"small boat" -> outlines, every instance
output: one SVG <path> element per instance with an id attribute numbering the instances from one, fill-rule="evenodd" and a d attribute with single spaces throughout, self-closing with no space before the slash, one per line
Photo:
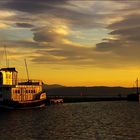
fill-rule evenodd
<path id="1" fill-rule="evenodd" d="M 18 80 L 18 73 L 14 67 L 9 67 L 5 68 L 1 68 L 0 71 L 0 106 L 1 108 L 14 109 L 22 109 L 33 108 L 44 107 L 46 103 L 47 95 L 46 97 L 46 92 L 43 91 L 43 82 L 39 80 L 29 80 L 29 78 L 25 80 Z"/>
<path id="2" fill-rule="evenodd" d="M 129 101 L 140 101 L 140 96 L 138 83 L 139 81 L 137 77 L 136 84 L 136 93 L 134 93 L 128 94 L 127 99 Z"/>

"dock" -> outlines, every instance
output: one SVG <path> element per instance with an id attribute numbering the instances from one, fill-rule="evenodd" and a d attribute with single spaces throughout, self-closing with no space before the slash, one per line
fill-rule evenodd
<path id="1" fill-rule="evenodd" d="M 48 96 L 48 100 L 50 101 L 47 101 L 51 104 L 66 103 L 70 103 L 85 102 L 93 102 L 97 101 L 95 102 L 100 101 L 123 101 L 127 100 L 127 97 L 110 97 L 112 96 L 108 97 L 100 97 L 86 96 Z"/>

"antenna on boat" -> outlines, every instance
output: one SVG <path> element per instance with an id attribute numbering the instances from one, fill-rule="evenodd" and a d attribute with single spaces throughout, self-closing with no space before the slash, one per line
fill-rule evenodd
<path id="1" fill-rule="evenodd" d="M 6 67 L 9 67 L 9 64 L 7 54 L 6 46 L 4 44 L 4 49 L 6 62 Z"/>
<path id="2" fill-rule="evenodd" d="M 26 59 L 24 59 L 25 63 L 26 70 L 28 81 L 29 83 L 29 76 L 28 69 L 26 61 Z"/>

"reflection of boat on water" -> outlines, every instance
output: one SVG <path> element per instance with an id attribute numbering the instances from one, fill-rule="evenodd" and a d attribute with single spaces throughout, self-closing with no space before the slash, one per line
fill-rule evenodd
<path id="1" fill-rule="evenodd" d="M 42 81 L 36 80 L 28 80 L 30 79 L 24 80 L 18 80 L 17 75 L 18 77 L 18 73 L 15 68 L 3 68 L 1 69 L 0 70 L 0 107 L 8 108 L 12 109 L 19 108 L 33 108 L 45 106 L 46 98 L 46 94 L 47 93 L 43 92 L 43 85 Z"/>
<path id="2" fill-rule="evenodd" d="M 136 93 L 130 94 L 128 94 L 127 99 L 129 101 L 140 101 L 140 96 L 138 83 L 139 81 L 137 77 L 136 84 Z"/>

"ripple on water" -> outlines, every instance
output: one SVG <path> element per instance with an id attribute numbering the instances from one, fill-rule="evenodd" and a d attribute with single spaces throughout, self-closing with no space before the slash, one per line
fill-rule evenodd
<path id="1" fill-rule="evenodd" d="M 140 140 L 140 103 L 134 102 L 129 102 L 119 101 L 117 102 L 102 102 L 80 103 L 73 103 L 57 105 L 49 106 L 43 109 L 35 110 L 22 110 L 4 111 L 0 111 L 0 140 L 31 140 L 72 140 L 117 140 L 115 139 L 122 140 L 128 139 L 133 140 Z"/>

